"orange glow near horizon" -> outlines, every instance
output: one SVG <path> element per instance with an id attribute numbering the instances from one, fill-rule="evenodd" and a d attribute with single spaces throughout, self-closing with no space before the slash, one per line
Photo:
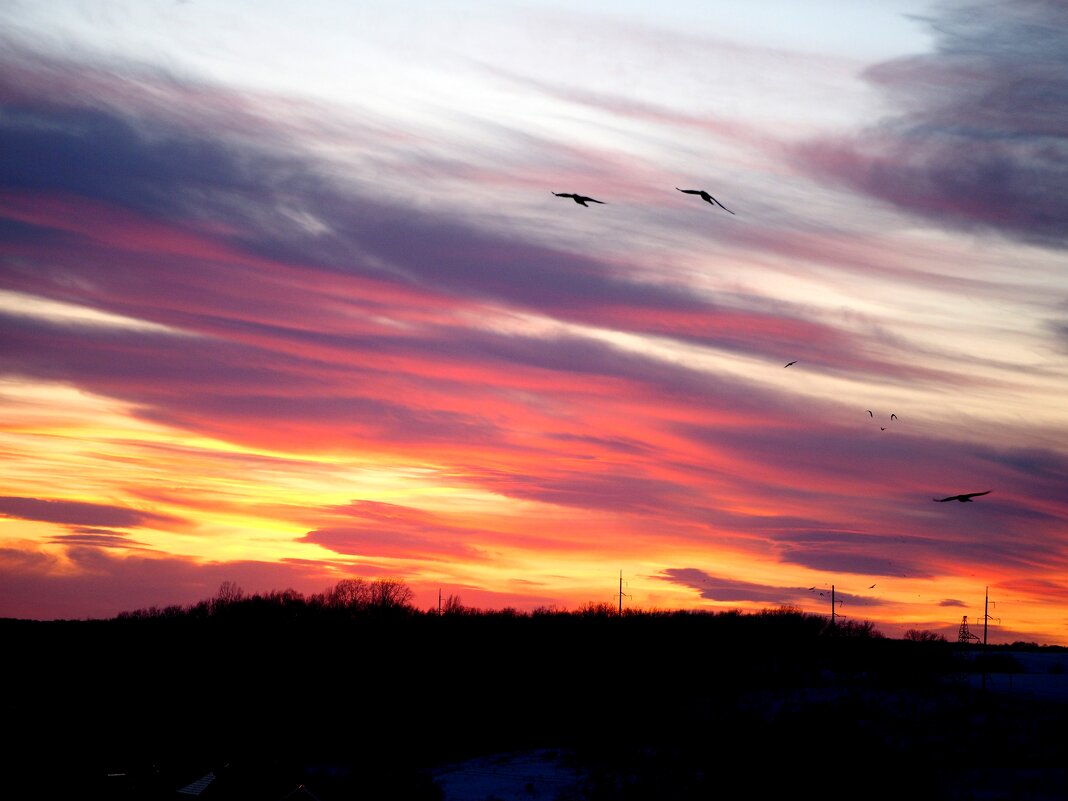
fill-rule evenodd
<path id="1" fill-rule="evenodd" d="M 401 575 L 418 590 L 417 602 L 430 607 L 439 587 L 477 602 L 530 609 L 539 606 L 575 608 L 587 602 L 613 602 L 613 573 L 624 570 L 628 608 L 761 608 L 760 603 L 703 599 L 700 585 L 687 587 L 664 580 L 665 571 L 677 565 L 699 565 L 709 574 L 755 585 L 838 587 L 840 597 L 865 594 L 863 581 L 798 567 L 789 572 L 773 553 L 759 559 L 744 535 L 714 527 L 695 529 L 683 515 L 667 525 L 669 510 L 583 511 L 580 520 L 569 507 L 566 486 L 557 493 L 558 502 L 523 498 L 511 484 L 522 476 L 524 462 L 499 452 L 494 473 L 460 471 L 440 463 L 403 463 L 395 452 L 373 457 L 369 449 L 271 450 L 203 436 L 139 418 L 136 407 L 59 384 L 7 380 L 0 387 L 0 400 L 5 412 L 0 441 L 6 456 L 1 477 L 8 496 L 38 496 L 45 477 L 64 474 L 63 490 L 48 493 L 55 500 L 130 509 L 153 517 L 131 527 L 109 527 L 109 554 L 217 565 L 259 562 L 300 565 L 291 580 L 308 593 L 346 575 Z M 909 627 L 951 628 L 971 608 L 940 608 L 945 599 L 974 596 L 979 581 L 944 564 L 929 578 L 874 577 L 878 607 L 851 609 L 851 617 L 871 618 L 894 633 Z M 0 521 L 0 549 L 36 550 L 50 557 L 50 575 L 74 576 L 84 567 L 64 557 L 66 540 L 78 545 L 76 531 L 90 527 L 13 518 Z M 783 502 L 740 495 L 732 502 L 721 498 L 722 509 L 744 519 L 774 518 L 784 512 Z M 1029 604 L 1027 625 L 1039 631 L 1059 632 L 1059 617 Z M 690 466 L 701 452 L 694 445 L 667 439 L 659 442 Z M 359 504 L 369 500 L 392 512 L 370 523 L 359 515 Z M 665 483 L 689 471 L 650 464 L 648 477 Z M 784 601 L 819 614 L 827 606 L 811 593 Z M 487 456 L 450 449 L 428 452 L 485 465 Z M 563 483 L 582 468 L 582 459 L 558 459 Z M 309 531 L 349 531 L 337 541 L 309 542 Z M 1012 587 L 1013 574 L 988 575 L 990 584 Z M 630 456 L 618 464 L 625 472 L 643 468 L 641 461 Z M 187 594 L 163 600 L 189 602 L 195 599 Z M 400 535 L 391 543 L 384 522 Z M 806 503 L 798 498 L 795 513 L 803 513 Z M 717 494 L 731 489 L 720 480 Z M 463 538 L 462 550 L 448 541 Z M 261 585 L 249 590 L 280 589 Z"/>

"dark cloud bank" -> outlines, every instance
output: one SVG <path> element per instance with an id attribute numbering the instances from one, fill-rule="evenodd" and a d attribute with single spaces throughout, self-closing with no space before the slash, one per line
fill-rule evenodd
<path id="1" fill-rule="evenodd" d="M 808 168 L 945 228 L 993 232 L 1025 242 L 1056 248 L 1068 246 L 1068 74 L 1068 6 L 1062 2 L 1017 0 L 1013 2 L 941 5 L 934 16 L 917 20 L 933 29 L 938 43 L 934 52 L 883 63 L 868 70 L 865 77 L 883 93 L 896 113 L 851 139 L 814 142 L 801 147 L 797 155 Z"/>

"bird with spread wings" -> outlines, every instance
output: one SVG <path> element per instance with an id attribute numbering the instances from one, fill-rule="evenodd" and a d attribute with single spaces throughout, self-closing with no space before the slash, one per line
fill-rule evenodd
<path id="1" fill-rule="evenodd" d="M 728 209 L 706 191 L 705 190 L 689 189 L 683 189 L 676 187 L 677 190 L 684 193 L 698 195 L 711 205 L 718 206 L 729 213 L 734 214 L 734 212 Z"/>
<path id="2" fill-rule="evenodd" d="M 932 499 L 937 502 L 946 502 L 956 500 L 960 502 L 972 502 L 972 498 L 988 494 L 992 491 L 982 491 L 984 492 L 965 493 L 947 497 L 940 499 Z"/>
<path id="3" fill-rule="evenodd" d="M 592 202 L 601 204 L 605 204 L 605 202 L 594 199 L 594 198 L 573 193 L 559 193 L 553 192 L 554 196 L 572 198 L 577 204 L 587 207 L 587 202 Z"/>

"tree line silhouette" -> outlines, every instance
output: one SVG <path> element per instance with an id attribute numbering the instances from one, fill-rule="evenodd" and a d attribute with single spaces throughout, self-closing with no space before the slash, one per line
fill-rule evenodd
<path id="1" fill-rule="evenodd" d="M 602 620 L 622 618 L 627 620 L 685 618 L 736 622 L 747 619 L 754 625 L 772 620 L 809 633 L 850 638 L 883 638 L 871 621 L 837 619 L 832 623 L 823 615 L 806 613 L 795 607 L 785 606 L 748 614 L 736 610 L 715 612 L 699 610 L 617 608 L 612 603 L 589 601 L 574 609 L 555 606 L 542 606 L 526 612 L 510 607 L 486 609 L 465 605 L 458 594 L 449 594 L 436 606 L 422 611 L 414 605 L 414 591 L 398 578 L 347 578 L 318 593 L 305 595 L 293 589 L 277 590 L 248 595 L 236 582 L 224 581 L 215 596 L 189 605 L 155 606 L 120 612 L 115 621 L 237 619 L 245 621 L 312 620 L 336 621 L 350 619 L 480 618 L 485 620 L 544 619 L 565 619 Z M 940 635 L 912 630 L 909 639 L 944 640 Z"/>
<path id="2" fill-rule="evenodd" d="M 582 799 L 677 799 L 743 792 L 769 798 L 805 787 L 845 792 L 870 779 L 872 761 L 908 765 L 908 771 L 883 777 L 868 798 L 915 796 L 924 782 L 950 800 L 960 783 L 950 768 L 983 749 L 1039 767 L 1066 764 L 1064 738 L 1047 736 L 1063 723 L 1063 704 L 1021 708 L 970 693 L 958 644 L 919 630 L 904 639 L 885 638 L 867 621 L 830 619 L 787 606 L 755 612 L 624 609 L 594 601 L 575 608 L 477 610 L 453 594 L 431 609 L 416 609 L 412 590 L 400 580 L 350 578 L 312 595 L 286 590 L 249 594 L 227 581 L 213 597 L 195 603 L 132 610 L 107 620 L 65 621 L 0 620 L 7 728 L 18 736 L 10 751 L 13 792 L 44 797 L 175 798 L 174 789 L 213 770 L 217 798 L 282 798 L 279 788 L 307 783 L 320 799 L 375 798 L 436 799 L 430 768 L 448 761 L 488 753 L 547 746 L 566 750 L 590 772 Z M 777 770 L 746 772 L 755 748 L 773 756 Z M 122 775 L 126 794 L 104 793 L 107 774 Z M 824 772 L 831 743 L 834 769 Z"/>
<path id="3" fill-rule="evenodd" d="M 306 596 L 293 589 L 275 590 L 260 594 L 247 594 L 236 582 L 224 581 L 215 596 L 189 605 L 155 606 L 121 612 L 114 618 L 121 621 L 159 619 L 178 619 L 241 618 L 249 621 L 285 618 L 291 619 L 335 618 L 341 615 L 387 615 L 398 617 L 417 613 L 413 605 L 414 593 L 408 585 L 396 578 L 365 579 L 353 578 L 341 580 L 322 592 Z"/>

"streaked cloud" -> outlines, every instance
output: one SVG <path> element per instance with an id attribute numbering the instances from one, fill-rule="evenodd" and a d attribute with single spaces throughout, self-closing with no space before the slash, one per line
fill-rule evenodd
<path id="1" fill-rule="evenodd" d="M 66 500 L 3 496 L 0 500 L 0 515 L 34 521 L 42 521 L 74 526 L 133 528 L 147 525 L 171 524 L 179 521 L 170 516 L 112 505 Z"/>
<path id="2" fill-rule="evenodd" d="M 78 527 L 71 530 L 71 533 L 54 535 L 49 541 L 57 545 L 130 549 L 144 549 L 145 543 L 132 539 L 122 533 L 105 529 L 86 527 Z"/>
<path id="3" fill-rule="evenodd" d="M 702 598 L 718 602 L 789 606 L 801 603 L 816 604 L 822 606 L 830 603 L 830 586 L 810 589 L 804 588 L 778 587 L 741 581 L 711 574 L 696 568 L 667 568 L 660 577 L 664 580 L 677 583 L 699 591 Z M 876 605 L 877 601 L 858 595 L 839 591 L 835 597 L 843 603 L 852 606 L 867 606 Z M 822 595 L 826 595 L 826 601 L 813 602 Z"/>
<path id="4" fill-rule="evenodd" d="M 341 554 L 364 556 L 418 557 L 433 559 L 448 558 L 468 560 L 480 560 L 485 557 L 467 543 L 475 532 L 455 527 L 433 515 L 417 509 L 373 501 L 356 501 L 351 504 L 332 510 L 351 522 L 345 525 L 308 532 L 302 539 Z"/>
<path id="5" fill-rule="evenodd" d="M 170 333 L 178 333 L 166 327 L 127 317 L 101 312 L 95 309 L 43 299 L 15 292 L 0 291 L 0 314 L 35 317 L 50 320 L 61 324 L 99 326 L 131 329 L 137 331 L 150 331 Z"/>

